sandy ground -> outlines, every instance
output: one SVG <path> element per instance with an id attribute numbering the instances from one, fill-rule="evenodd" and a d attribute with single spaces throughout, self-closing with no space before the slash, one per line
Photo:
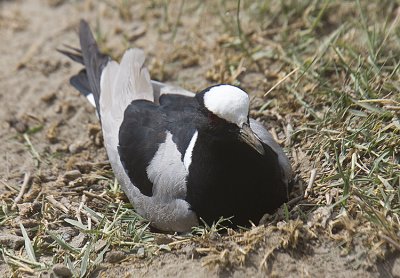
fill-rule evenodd
<path id="1" fill-rule="evenodd" d="M 144 48 L 149 57 L 148 63 L 155 78 L 171 82 L 192 90 L 198 90 L 211 83 L 207 73 L 218 66 L 218 57 L 223 54 L 218 42 L 224 35 L 224 28 L 211 12 L 207 5 L 199 9 L 193 4 L 187 4 L 188 12 L 182 16 L 180 25 L 175 27 L 175 19 L 179 10 L 179 2 L 171 4 L 168 8 L 169 20 L 165 18 L 163 7 L 139 1 L 131 6 L 127 21 L 123 19 L 124 15 L 109 1 L 55 1 L 31 0 L 27 1 L 0 1 L 0 101 L 1 105 L 0 114 L 0 156 L 0 177 L 9 184 L 21 184 L 25 173 L 38 174 L 54 179 L 81 161 L 100 162 L 107 160 L 105 152 L 96 140 L 97 119 L 92 108 L 68 83 L 69 77 L 81 68 L 55 51 L 65 44 L 78 46 L 76 31 L 80 19 L 85 17 L 94 27 L 99 21 L 103 48 L 115 57 L 120 56 L 124 48 L 134 45 Z M 150 259 L 139 260 L 127 258 L 124 262 L 115 264 L 105 263 L 92 273 L 92 277 L 263 277 L 391 277 L 400 277 L 400 260 L 397 253 L 383 263 L 378 257 L 370 258 L 367 250 L 354 245 L 349 253 L 344 255 L 341 241 L 330 241 L 318 236 L 303 237 L 296 249 L 277 250 L 264 267 L 260 267 L 268 252 L 280 238 L 281 232 L 271 230 L 259 243 L 242 265 L 228 265 L 216 267 L 207 263 L 207 256 L 193 256 L 188 247 L 163 253 Z M 241 76 L 242 86 L 251 92 L 255 102 L 264 89 L 256 84 L 262 84 L 263 75 L 254 71 L 248 71 Z M 11 270 L 0 257 L 0 276 L 11 276 Z M 0 188 L 2 198 L 16 197 L 2 182 Z M 43 186 L 42 194 L 58 196 L 56 188 Z M 36 131 L 28 133 L 33 152 L 21 134 L 28 129 Z M 0 229 L 2 234 L 15 234 L 15 228 L 4 226 Z M 35 151 L 41 158 L 40 166 L 35 156 Z"/>

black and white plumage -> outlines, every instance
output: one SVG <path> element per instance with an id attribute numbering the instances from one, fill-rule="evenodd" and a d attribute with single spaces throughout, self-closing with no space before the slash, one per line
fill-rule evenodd
<path id="1" fill-rule="evenodd" d="M 141 49 L 127 49 L 119 64 L 100 52 L 86 21 L 81 21 L 79 33 L 81 50 L 60 51 L 75 61 L 83 64 L 86 68 L 71 78 L 71 84 L 83 94 L 96 108 L 101 122 L 105 146 L 112 168 L 122 188 L 139 214 L 151 221 L 152 225 L 162 230 L 183 232 L 198 224 L 200 217 L 209 224 L 223 216 L 230 217 L 234 225 L 248 226 L 250 222 L 257 223 L 265 212 L 272 212 L 288 199 L 289 183 L 292 178 L 291 166 L 281 147 L 276 143 L 261 123 L 249 118 L 249 99 L 247 94 L 239 88 L 224 84 L 211 87 L 197 94 L 175 87 L 151 80 L 148 71 L 144 65 L 145 56 Z"/>

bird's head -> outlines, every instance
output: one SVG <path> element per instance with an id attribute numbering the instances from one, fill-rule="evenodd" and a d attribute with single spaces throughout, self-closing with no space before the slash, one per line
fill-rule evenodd
<path id="1" fill-rule="evenodd" d="M 236 138 L 252 147 L 254 149 L 260 154 L 264 154 L 264 148 L 258 137 L 254 134 L 250 127 L 249 120 L 249 98 L 246 92 L 235 86 L 222 84 L 210 87 L 195 96 L 199 101 L 202 113 L 205 117 L 205 121 L 203 123 L 203 127 L 216 136 L 225 137 Z"/>

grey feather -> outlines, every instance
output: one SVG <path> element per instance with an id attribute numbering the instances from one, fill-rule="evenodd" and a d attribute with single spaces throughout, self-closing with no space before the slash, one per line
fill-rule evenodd
<path id="1" fill-rule="evenodd" d="M 154 94 L 154 102 L 158 104 L 159 102 L 159 98 L 161 95 L 168 94 L 176 94 L 180 95 L 189 96 L 190 97 L 195 95 L 194 93 L 186 90 L 180 87 L 164 83 L 157 81 L 151 80 L 151 84 L 153 88 Z"/>
<path id="2" fill-rule="evenodd" d="M 283 179 L 284 183 L 288 186 L 293 177 L 293 172 L 289 160 L 283 150 L 278 143 L 274 140 L 272 136 L 265 128 L 261 123 L 254 119 L 250 119 L 250 126 L 252 130 L 259 138 L 263 143 L 267 145 L 277 154 L 279 163 L 282 170 Z"/>

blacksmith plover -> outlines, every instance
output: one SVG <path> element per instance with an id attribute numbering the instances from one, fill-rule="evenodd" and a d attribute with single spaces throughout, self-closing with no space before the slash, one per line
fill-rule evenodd
<path id="1" fill-rule="evenodd" d="M 248 226 L 250 222 L 257 223 L 265 212 L 271 213 L 288 200 L 289 184 L 292 178 L 292 170 L 288 159 L 281 148 L 261 123 L 249 117 L 249 98 L 246 92 L 237 87 L 225 84 L 215 85 L 195 94 L 183 89 L 151 80 L 148 71 L 144 65 L 145 56 L 143 51 L 135 48 L 127 50 L 119 63 L 100 52 L 88 24 L 82 20 L 80 24 L 79 34 L 81 49 L 72 48 L 68 51 L 60 50 L 71 59 L 84 65 L 84 69 L 70 79 L 70 83 L 85 96 L 95 106 L 101 123 L 105 146 L 113 171 L 123 190 L 139 214 L 150 221 L 155 228 L 167 231 L 186 232 L 200 223 L 200 218 L 210 225 L 221 217 L 231 217 L 232 225 Z"/>

